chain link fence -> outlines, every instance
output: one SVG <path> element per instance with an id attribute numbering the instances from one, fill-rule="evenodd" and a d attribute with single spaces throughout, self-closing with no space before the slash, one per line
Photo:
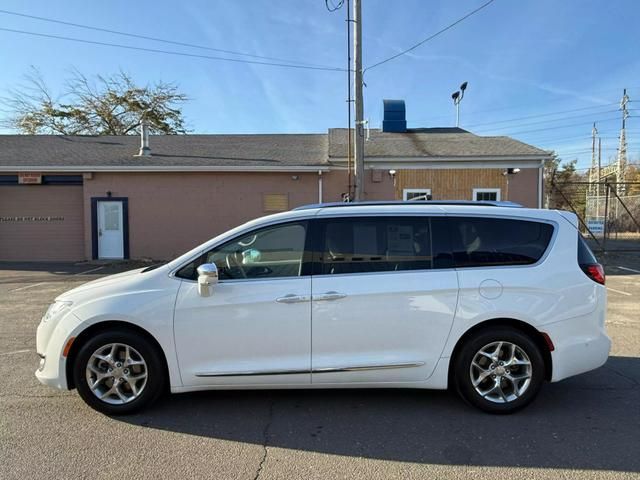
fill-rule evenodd
<path id="1" fill-rule="evenodd" d="M 612 251 L 625 252 L 640 252 L 640 182 L 627 182 L 623 183 L 603 182 L 596 183 L 583 181 L 559 181 L 553 178 L 547 189 L 546 203 L 548 208 L 570 210 L 578 215 L 580 223 L 580 230 L 594 250 L 602 252 Z"/>

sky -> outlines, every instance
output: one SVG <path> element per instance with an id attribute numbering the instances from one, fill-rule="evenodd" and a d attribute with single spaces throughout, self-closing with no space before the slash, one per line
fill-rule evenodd
<path id="1" fill-rule="evenodd" d="M 640 15 L 639 0 L 495 0 L 489 6 L 439 36 L 407 54 L 365 72 L 365 116 L 372 128 L 380 128 L 383 98 L 405 99 L 409 128 L 453 126 L 456 112 L 450 96 L 464 80 L 469 86 L 460 105 L 460 126 L 480 135 L 507 135 L 546 149 L 556 150 L 564 161 L 577 159 L 579 168 L 590 165 L 591 127 L 596 122 L 602 139 L 604 164 L 616 155 L 621 114 L 618 109 L 623 87 L 631 99 L 627 133 L 631 161 L 640 161 L 640 56 L 637 52 L 640 36 L 637 21 Z M 182 107 L 188 128 L 194 133 L 319 133 L 347 125 L 347 72 L 287 68 L 142 51 L 42 37 L 0 30 L 0 98 L 24 82 L 24 74 L 37 67 L 54 95 L 61 93 L 73 69 L 89 76 L 126 71 L 141 85 L 158 81 L 173 82 L 191 99 Z M 329 13 L 323 0 L 193 0 L 181 2 L 158 0 L 92 2 L 69 0 L 64 2 L 3 0 L 1 10 L 214 48 L 282 59 L 275 63 L 305 63 L 343 69 L 347 67 L 346 6 Z M 484 4 L 488 0 L 363 0 L 363 63 L 365 68 L 406 49 Z M 31 19 L 0 12 L 0 28 L 191 54 L 259 61 L 267 60 L 151 41 Z"/>

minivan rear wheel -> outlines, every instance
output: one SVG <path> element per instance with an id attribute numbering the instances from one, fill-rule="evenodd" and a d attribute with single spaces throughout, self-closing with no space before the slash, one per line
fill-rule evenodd
<path id="1" fill-rule="evenodd" d="M 486 412 L 500 414 L 512 413 L 528 405 L 539 392 L 545 376 L 544 360 L 538 346 L 529 336 L 514 328 L 502 327 L 479 331 L 464 342 L 454 360 L 454 382 L 459 394 L 468 402 Z"/>
<path id="2" fill-rule="evenodd" d="M 163 392 L 165 381 L 165 372 L 161 356 L 156 347 L 146 337 L 124 329 L 101 332 L 86 342 L 81 347 L 76 358 L 73 372 L 75 385 L 82 399 L 91 407 L 105 414 L 116 415 L 133 413 L 151 404 Z"/>

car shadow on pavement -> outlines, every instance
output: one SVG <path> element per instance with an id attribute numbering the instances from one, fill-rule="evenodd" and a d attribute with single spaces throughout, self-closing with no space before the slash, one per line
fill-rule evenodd
<path id="1" fill-rule="evenodd" d="M 296 450 L 375 459 L 433 464 L 584 469 L 640 472 L 640 358 L 611 357 L 605 366 L 595 371 L 554 384 L 546 384 L 537 400 L 527 408 L 513 415 L 499 416 L 482 413 L 465 404 L 452 393 L 440 391 L 410 390 L 303 390 L 215 391 L 167 396 L 149 410 L 136 415 L 116 418 L 117 420 L 142 427 Z"/>

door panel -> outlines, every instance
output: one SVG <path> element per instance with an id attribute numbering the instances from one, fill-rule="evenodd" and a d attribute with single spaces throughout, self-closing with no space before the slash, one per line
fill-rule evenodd
<path id="1" fill-rule="evenodd" d="M 451 328 L 457 300 L 458 288 L 456 273 L 452 270 L 433 270 L 408 272 L 344 275 L 326 275 L 314 277 L 312 289 L 313 301 L 312 311 L 313 331 L 312 357 L 313 383 L 386 382 L 397 382 L 425 380 L 430 376 L 442 351 Z M 345 297 L 334 300 L 321 300 L 317 298 L 330 290 Z M 353 371 L 332 372 L 331 370 L 356 367 Z M 369 371 L 358 367 L 372 367 Z"/>
<path id="2" fill-rule="evenodd" d="M 179 291 L 175 309 L 174 328 L 177 352 L 184 386 L 226 385 L 309 384 L 311 364 L 311 284 L 310 267 L 311 253 L 305 242 L 309 240 L 307 221 L 279 224 L 249 232 L 214 248 L 178 271 L 175 276 L 185 279 Z M 221 282 L 214 286 L 212 296 L 200 297 L 197 291 L 197 266 L 204 263 L 216 263 Z"/>
<path id="3" fill-rule="evenodd" d="M 320 220 L 317 228 L 319 241 L 312 284 L 312 383 L 386 382 L 424 381 L 430 376 L 443 349 L 453 322 L 458 293 L 458 282 L 455 270 L 449 268 L 433 269 L 441 266 L 442 243 L 446 244 L 446 227 L 425 217 L 375 217 L 329 218 Z"/>
<path id="4" fill-rule="evenodd" d="M 99 201 L 97 205 L 98 217 L 98 256 L 102 259 L 119 259 L 124 258 L 124 232 L 123 205 L 121 201 Z"/>
<path id="5" fill-rule="evenodd" d="M 200 297 L 197 292 L 197 283 L 183 281 L 177 298 L 174 323 L 176 347 L 184 386 L 251 384 L 283 384 L 310 383 L 311 351 L 310 299 L 311 277 L 275 279 L 228 281 L 216 284 L 210 297 Z M 296 296 L 295 301 L 277 301 L 288 295 Z"/>

